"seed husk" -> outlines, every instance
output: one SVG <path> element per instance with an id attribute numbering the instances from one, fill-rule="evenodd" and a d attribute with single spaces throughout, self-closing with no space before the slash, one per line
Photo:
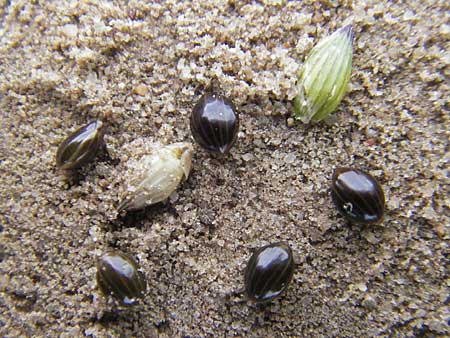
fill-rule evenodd
<path id="1" fill-rule="evenodd" d="M 126 211 L 137 210 L 166 200 L 178 187 L 183 181 L 187 180 L 190 172 L 192 160 L 193 148 L 190 143 L 176 143 L 168 145 L 156 145 L 151 154 L 144 156 L 140 161 L 140 171 L 132 174 L 133 179 L 128 186 L 126 195 L 118 207 L 118 212 Z"/>
<path id="2" fill-rule="evenodd" d="M 322 39 L 310 52 L 301 68 L 297 85 L 297 90 L 298 94 L 294 100 L 294 118 L 300 120 L 305 123 L 322 121 L 325 118 L 337 108 L 345 94 L 347 89 L 350 77 L 352 64 L 352 45 L 354 34 L 351 25 L 345 27 Z"/>

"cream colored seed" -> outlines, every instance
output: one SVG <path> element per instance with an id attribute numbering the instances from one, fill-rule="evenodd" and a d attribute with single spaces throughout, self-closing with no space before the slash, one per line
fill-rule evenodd
<path id="1" fill-rule="evenodd" d="M 175 143 L 169 145 L 156 147 L 152 153 L 143 157 L 141 161 L 145 169 L 142 174 L 129 184 L 126 195 L 123 199 L 118 208 L 118 212 L 133 210 L 137 210 L 165 200 L 177 189 L 181 182 L 188 178 L 191 167 L 193 148 L 190 143 Z"/>

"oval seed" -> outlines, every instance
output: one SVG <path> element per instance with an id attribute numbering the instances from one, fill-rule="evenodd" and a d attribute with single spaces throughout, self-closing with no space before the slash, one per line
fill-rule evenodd
<path id="1" fill-rule="evenodd" d="M 374 177 L 360 170 L 349 168 L 337 168 L 333 174 L 331 188 L 331 196 L 334 203 L 339 212 L 349 221 L 358 224 L 376 224 L 382 221 L 384 215 L 385 201 L 384 193 L 380 185 Z"/>
<path id="2" fill-rule="evenodd" d="M 102 292 L 106 295 L 112 295 L 124 305 L 132 305 L 137 303 L 137 298 L 143 298 L 146 288 L 146 282 L 144 276 L 139 270 L 138 265 L 134 259 L 127 255 L 117 252 L 109 252 L 100 257 L 97 263 L 97 282 Z"/>
<path id="3" fill-rule="evenodd" d="M 98 151 L 103 144 L 103 140 L 105 128 L 105 124 L 101 120 L 96 120 L 80 128 L 71 134 L 62 142 L 57 151 L 56 158 L 56 163 L 59 168 L 66 170 L 77 169 L 88 163 L 94 159 Z"/>
<path id="4" fill-rule="evenodd" d="M 136 210 L 164 201 L 177 189 L 182 182 L 188 178 L 191 169 L 193 149 L 192 144 L 183 142 L 167 145 L 156 145 L 152 153 L 143 157 L 140 162 L 144 170 L 134 176 L 133 182 L 130 182 L 127 193 L 118 207 L 118 212 Z"/>
<path id="5" fill-rule="evenodd" d="M 259 249 L 253 254 L 248 263 L 245 274 L 245 288 L 247 296 L 252 300 L 258 302 L 266 302 L 271 300 L 280 295 L 287 287 L 294 273 L 294 262 L 292 252 L 289 246 L 285 243 L 275 243 L 263 247 Z"/>
<path id="6" fill-rule="evenodd" d="M 312 121 L 317 122 L 325 118 L 337 108 L 346 92 L 350 77 L 352 64 L 352 46 L 354 34 L 351 24 L 340 29 L 329 36 L 322 39 L 310 52 L 301 68 L 297 86 L 297 95 L 294 100 L 294 118 L 298 119 L 305 123 Z"/>
<path id="7" fill-rule="evenodd" d="M 227 153 L 235 143 L 239 126 L 239 118 L 234 105 L 230 100 L 218 94 L 211 92 L 206 92 L 200 99 L 194 107 L 191 115 L 190 122 L 191 131 L 194 138 L 199 145 L 208 151 L 222 153 Z"/>

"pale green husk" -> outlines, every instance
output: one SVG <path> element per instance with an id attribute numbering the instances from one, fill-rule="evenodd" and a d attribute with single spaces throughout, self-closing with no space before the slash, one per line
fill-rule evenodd
<path id="1" fill-rule="evenodd" d="M 350 77 L 352 62 L 352 51 L 353 31 L 350 25 L 335 32 L 331 35 L 321 40 L 311 51 L 301 69 L 297 86 L 298 94 L 294 100 L 294 118 L 298 119 L 305 123 L 321 121 L 336 109 L 344 96 Z"/>

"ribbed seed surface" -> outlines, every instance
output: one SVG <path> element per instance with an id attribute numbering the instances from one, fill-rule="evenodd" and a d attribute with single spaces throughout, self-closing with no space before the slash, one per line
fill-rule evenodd
<path id="1" fill-rule="evenodd" d="M 293 276 L 294 268 L 294 264 L 292 252 L 288 245 L 284 243 L 275 243 L 263 247 L 257 250 L 252 256 L 248 263 L 245 275 L 245 287 L 247 295 L 251 300 L 258 302 L 264 302 L 269 301 L 278 296 L 285 290 Z"/>
<path id="2" fill-rule="evenodd" d="M 138 269 L 137 263 L 130 257 L 121 253 L 115 252 L 110 252 L 101 257 L 98 261 L 97 266 L 97 282 L 102 292 L 106 295 L 112 295 L 121 302 L 126 305 L 132 305 L 136 303 L 138 298 L 143 297 L 146 289 L 146 283 L 143 275 Z"/>
<path id="3" fill-rule="evenodd" d="M 207 150 L 212 152 L 227 153 L 235 143 L 239 124 L 239 119 L 234 104 L 228 99 L 220 95 L 208 92 L 202 96 L 194 107 L 191 115 L 190 124 L 192 135 L 198 144 Z"/>
<path id="4" fill-rule="evenodd" d="M 359 224 L 375 224 L 382 221 L 384 214 L 385 199 L 383 190 L 377 181 L 370 175 L 359 170 L 350 168 L 337 168 L 333 174 L 331 190 L 331 196 L 334 203 L 339 212 L 351 222 Z"/>
<path id="5" fill-rule="evenodd" d="M 66 138 L 61 144 L 58 149 L 56 157 L 56 163 L 59 168 L 68 170 L 73 169 L 77 169 L 93 160 L 97 154 L 99 149 L 103 143 L 104 129 L 104 124 L 99 119 L 77 130 Z"/>

